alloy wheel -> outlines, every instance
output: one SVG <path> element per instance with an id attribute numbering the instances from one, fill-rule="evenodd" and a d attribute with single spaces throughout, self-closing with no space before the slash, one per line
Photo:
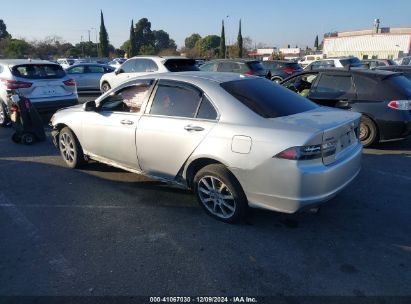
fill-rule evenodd
<path id="1" fill-rule="evenodd" d="M 73 140 L 69 134 L 65 133 L 62 133 L 60 139 L 60 148 L 63 158 L 64 156 L 65 161 L 69 163 L 73 163 L 75 158 L 75 151 L 74 144 Z"/>
<path id="2" fill-rule="evenodd" d="M 233 195 L 229 188 L 219 179 L 214 176 L 205 176 L 200 179 L 198 186 L 198 191 L 199 197 L 203 205 L 207 208 L 209 212 L 218 217 L 225 219 L 229 218 L 233 216 L 236 210 L 236 203 Z"/>

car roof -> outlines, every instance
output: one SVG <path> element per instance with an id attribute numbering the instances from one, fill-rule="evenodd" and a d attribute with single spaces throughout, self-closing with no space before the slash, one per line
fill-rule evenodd
<path id="1" fill-rule="evenodd" d="M 389 66 L 384 66 L 378 67 L 375 69 L 382 70 L 400 70 L 398 71 L 405 70 L 411 70 L 411 66 L 409 65 L 391 65 Z"/>
<path id="2" fill-rule="evenodd" d="M 16 65 L 31 64 L 57 64 L 53 62 L 45 60 L 41 60 L 23 59 L 2 59 L 4 60 L 0 60 L 0 64 L 7 65 L 11 67 Z"/>
<path id="3" fill-rule="evenodd" d="M 146 55 L 139 55 L 131 58 L 129 59 L 140 58 L 157 59 L 163 59 L 167 60 L 172 59 L 191 59 L 186 57 L 180 56 L 164 56 Z M 193 60 L 192 58 L 191 60 Z"/>
<path id="4" fill-rule="evenodd" d="M 237 59 L 216 59 L 208 61 L 210 62 L 245 62 L 243 63 L 250 62 L 261 62 L 255 59 L 247 59 L 239 58 Z"/>
<path id="5" fill-rule="evenodd" d="M 295 75 L 309 74 L 316 73 L 323 73 L 339 75 L 346 74 L 353 74 L 362 75 L 368 77 L 386 78 L 393 75 L 400 75 L 400 73 L 390 71 L 386 70 L 378 70 L 360 69 L 352 68 L 354 69 L 334 68 L 332 69 L 320 69 L 312 71 L 304 71 Z"/>
<path id="6" fill-rule="evenodd" d="M 69 67 L 71 68 L 81 66 L 95 66 L 110 67 L 109 65 L 105 64 L 96 63 L 90 62 L 79 62 L 81 63 L 76 63 Z"/>

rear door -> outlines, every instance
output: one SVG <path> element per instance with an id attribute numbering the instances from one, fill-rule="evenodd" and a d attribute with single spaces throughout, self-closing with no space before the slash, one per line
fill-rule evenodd
<path id="1" fill-rule="evenodd" d="M 87 89 L 88 85 L 85 72 L 85 66 L 81 65 L 77 66 L 73 66 L 66 70 L 67 73 L 70 77 L 71 78 L 75 80 L 76 82 L 77 89 L 80 90 Z"/>
<path id="2" fill-rule="evenodd" d="M 86 77 L 87 87 L 88 89 L 97 90 L 99 89 L 99 85 L 101 77 L 102 77 L 105 72 L 105 70 L 103 66 L 95 65 L 90 65 L 86 66 Z"/>
<path id="3" fill-rule="evenodd" d="M 309 93 L 308 98 L 320 105 L 324 106 L 335 107 L 346 109 L 348 109 L 352 100 L 355 99 L 356 94 L 353 80 L 351 74 L 340 74 L 324 73 L 320 73 L 318 80 L 316 80 Z"/>
<path id="4" fill-rule="evenodd" d="M 216 110 L 209 98 L 199 89 L 191 85 L 175 81 L 165 80 L 160 80 L 154 96 L 151 101 L 151 105 L 147 108 L 145 114 L 141 117 L 137 131 L 136 138 L 138 158 L 141 169 L 148 174 L 168 179 L 173 179 L 177 174 L 187 159 L 210 131 L 214 127 L 217 122 L 218 115 Z"/>

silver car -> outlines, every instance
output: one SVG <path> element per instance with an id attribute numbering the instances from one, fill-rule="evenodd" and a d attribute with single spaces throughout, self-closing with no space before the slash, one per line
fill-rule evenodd
<path id="1" fill-rule="evenodd" d="M 12 59 L 13 60 L 0 60 L 0 126 L 4 126 L 8 124 L 9 120 L 8 105 L 8 91 L 12 90 L 30 99 L 30 100 L 40 113 L 53 113 L 60 108 L 74 105 L 78 103 L 78 98 L 75 81 L 68 77 L 60 65 L 48 61 L 38 60 L 34 60 Z"/>
<path id="2" fill-rule="evenodd" d="M 75 64 L 70 67 L 66 69 L 66 73 L 72 78 L 76 81 L 77 90 L 100 90 L 100 79 L 104 74 L 114 72 L 115 68 L 108 65 L 97 64 L 93 63 L 81 63 L 79 64 Z"/>
<path id="3" fill-rule="evenodd" d="M 71 168 L 79 167 L 88 158 L 133 172 L 174 183 L 193 190 L 200 204 L 209 215 L 226 222 L 233 222 L 243 218 L 248 207 L 258 207 L 292 214 L 300 209 L 311 208 L 330 199 L 346 186 L 359 174 L 362 146 L 358 139 L 360 114 L 318 106 L 306 99 L 266 79 L 231 73 L 194 72 L 152 74 L 125 82 L 94 101 L 59 111 L 51 118 L 52 134 L 66 164 Z"/>

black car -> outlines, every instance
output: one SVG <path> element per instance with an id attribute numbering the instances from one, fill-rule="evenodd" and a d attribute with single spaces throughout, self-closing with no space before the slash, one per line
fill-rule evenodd
<path id="1" fill-rule="evenodd" d="M 269 70 L 271 74 L 271 80 L 277 83 L 279 83 L 285 79 L 293 75 L 302 71 L 303 70 L 301 66 L 296 62 L 283 60 L 270 60 L 268 61 L 263 61 L 262 64 L 263 65 L 265 69 Z"/>
<path id="2" fill-rule="evenodd" d="M 375 69 L 381 70 L 385 70 L 394 72 L 398 72 L 402 73 L 405 77 L 411 80 L 411 66 L 409 65 L 393 65 L 389 66 L 378 67 Z"/>
<path id="3" fill-rule="evenodd" d="M 213 60 L 206 63 L 200 66 L 201 71 L 226 72 L 231 72 L 258 76 L 265 77 L 269 78 L 269 71 L 264 68 L 260 61 L 243 59 L 221 59 L 217 60 Z"/>
<path id="4" fill-rule="evenodd" d="M 308 71 L 292 76 L 280 84 L 306 97 L 320 105 L 340 108 L 363 113 L 359 137 L 365 147 L 380 141 L 385 141 L 397 139 L 402 139 L 411 134 L 411 81 L 400 73 L 378 70 L 355 69 L 351 70 L 341 69 L 323 69 L 325 70 Z"/>

